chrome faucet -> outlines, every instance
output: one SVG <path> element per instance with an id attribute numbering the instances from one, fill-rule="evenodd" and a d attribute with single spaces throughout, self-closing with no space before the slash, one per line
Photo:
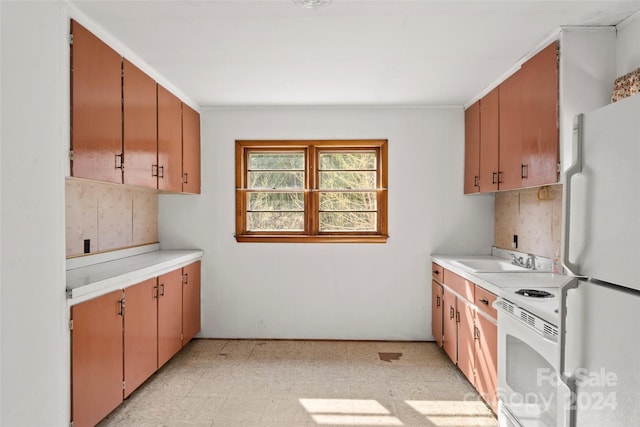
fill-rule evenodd
<path id="1" fill-rule="evenodd" d="M 522 257 L 517 257 L 515 254 L 511 253 L 510 254 L 512 257 L 512 264 L 523 267 L 525 267 L 525 264 Z"/>
<path id="2" fill-rule="evenodd" d="M 536 270 L 536 259 L 535 255 L 531 254 L 528 254 L 528 256 L 525 267 L 529 269 Z"/>
<path id="3" fill-rule="evenodd" d="M 521 255 L 520 257 L 519 257 L 512 253 L 510 253 L 510 254 L 512 258 L 512 264 L 529 269 L 536 270 L 536 259 L 535 255 L 531 254 L 528 254 L 527 257 L 526 262 Z"/>

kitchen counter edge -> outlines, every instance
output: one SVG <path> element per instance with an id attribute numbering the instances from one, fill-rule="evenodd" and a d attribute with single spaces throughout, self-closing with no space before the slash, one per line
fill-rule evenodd
<path id="1" fill-rule="evenodd" d="M 67 270 L 66 275 L 66 285 L 67 301 L 70 306 L 101 296 L 113 291 L 126 288 L 144 281 L 185 266 L 202 259 L 203 251 L 196 249 L 179 250 L 175 249 L 157 250 L 136 255 L 116 259 L 109 261 Z"/>

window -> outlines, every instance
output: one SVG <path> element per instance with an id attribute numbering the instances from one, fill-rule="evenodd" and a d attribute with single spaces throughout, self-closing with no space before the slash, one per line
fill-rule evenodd
<path id="1" fill-rule="evenodd" d="M 236 240 L 242 242 L 387 242 L 387 140 L 346 140 L 342 141 L 236 141 Z"/>

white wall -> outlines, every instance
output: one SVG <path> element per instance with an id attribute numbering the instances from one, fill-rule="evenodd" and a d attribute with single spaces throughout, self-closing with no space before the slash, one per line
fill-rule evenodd
<path id="1" fill-rule="evenodd" d="M 463 196 L 464 133 L 462 108 L 365 108 L 361 109 L 319 108 L 256 108 L 252 109 L 206 109 L 202 116 L 202 196 L 161 196 L 159 206 L 160 241 L 163 247 L 195 247 L 204 249 L 203 276 L 203 337 L 309 338 L 430 340 L 430 252 L 488 252 L 493 239 L 493 196 Z M 234 238 L 235 223 L 234 140 L 239 139 L 277 139 L 385 138 L 389 141 L 389 241 L 385 244 L 237 244 Z"/>
<path id="2" fill-rule="evenodd" d="M 69 339 L 65 293 L 64 208 L 64 172 L 69 132 L 68 109 L 68 44 L 65 37 L 68 28 L 63 1 L 17 2 L 1 1 L 1 121 L 1 254 L 1 376 L 0 424 L 4 426 L 56 426 L 69 425 Z"/>
<path id="3" fill-rule="evenodd" d="M 616 63 L 617 67 L 617 76 L 621 76 L 634 70 L 640 67 L 640 11 L 626 20 L 617 27 L 618 31 L 617 38 L 617 47 L 616 51 L 617 57 Z"/>

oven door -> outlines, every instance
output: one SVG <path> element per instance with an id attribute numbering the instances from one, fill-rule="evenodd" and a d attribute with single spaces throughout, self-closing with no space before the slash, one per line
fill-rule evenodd
<path id="1" fill-rule="evenodd" d="M 559 391 L 559 380 L 557 371 L 558 345 L 552 334 L 548 336 L 536 329 L 543 320 L 505 300 L 498 299 L 494 305 L 498 312 L 498 396 L 500 401 L 499 422 L 500 426 L 545 427 L 555 427 L 559 425 L 559 402 L 561 402 Z"/>

